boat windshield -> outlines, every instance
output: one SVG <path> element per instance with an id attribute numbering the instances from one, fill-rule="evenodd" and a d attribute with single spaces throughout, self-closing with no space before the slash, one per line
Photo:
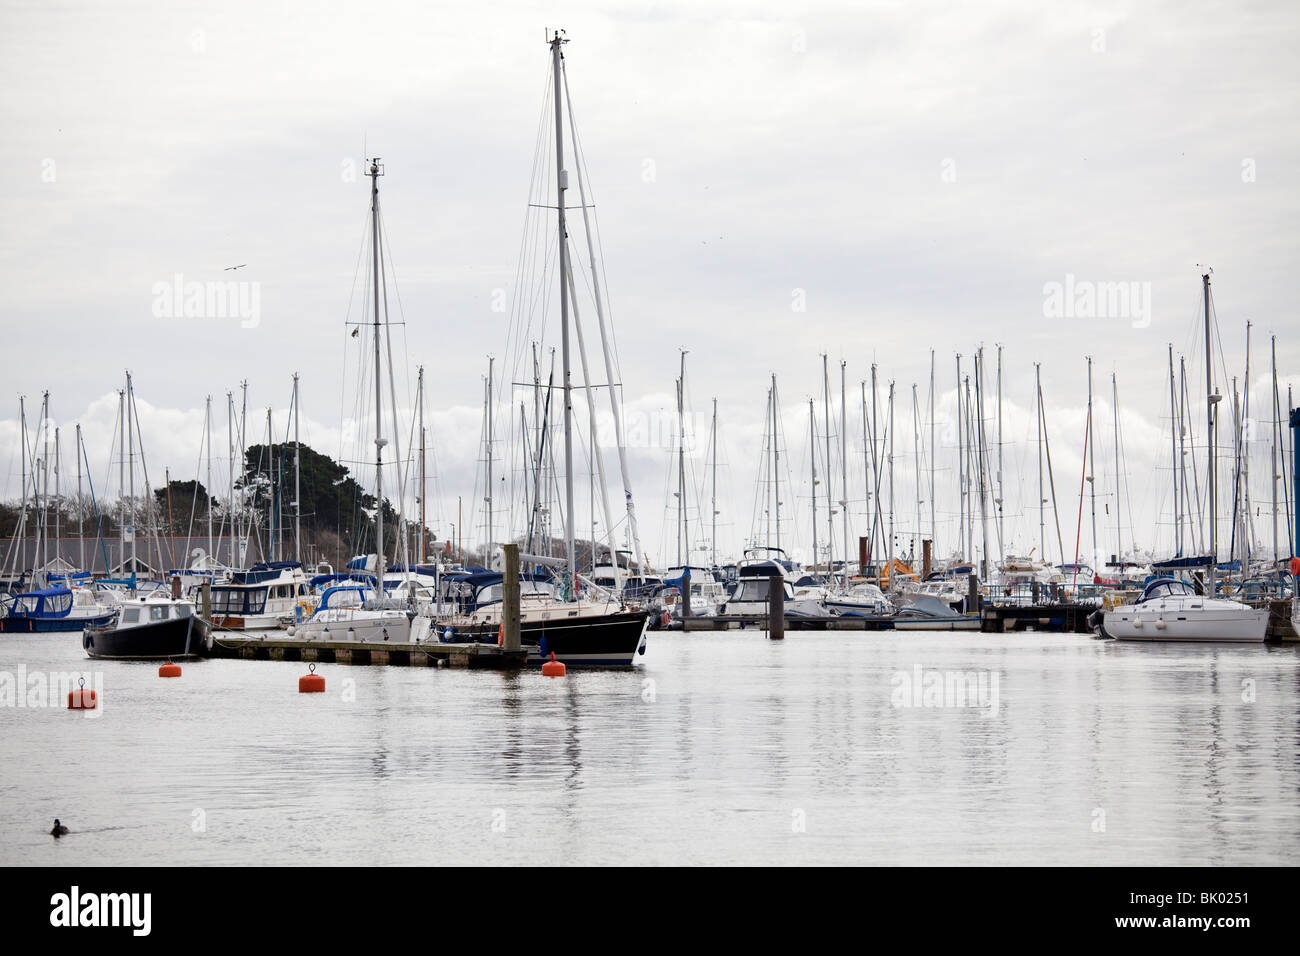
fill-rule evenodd
<path id="1" fill-rule="evenodd" d="M 1194 597 L 1197 592 L 1188 583 L 1181 581 L 1166 579 L 1154 582 L 1147 587 L 1139 603 L 1146 601 L 1165 598 Z"/>

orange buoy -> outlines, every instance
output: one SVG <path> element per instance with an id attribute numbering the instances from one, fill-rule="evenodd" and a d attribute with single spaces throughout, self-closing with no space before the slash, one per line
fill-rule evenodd
<path id="1" fill-rule="evenodd" d="M 85 678 L 79 678 L 79 688 L 68 693 L 68 709 L 95 709 L 97 705 L 97 695 L 95 690 L 85 690 Z"/>
<path id="2" fill-rule="evenodd" d="M 325 679 L 321 676 L 315 674 L 315 664 L 313 661 L 309 666 L 310 673 L 301 677 L 299 681 L 299 693 L 325 692 Z"/>
<path id="3" fill-rule="evenodd" d="M 182 676 L 182 670 L 181 666 L 176 664 L 169 660 L 166 664 L 160 666 L 159 671 L 159 676 L 165 678 Z"/>
<path id="4" fill-rule="evenodd" d="M 554 677 L 566 676 L 566 665 L 562 662 L 558 662 L 555 658 L 553 650 L 551 653 L 551 659 L 542 665 L 542 672 L 543 676 Z"/>
<path id="5" fill-rule="evenodd" d="M 1300 577 L 1300 557 L 1292 557 L 1290 563 L 1290 570 L 1293 577 Z"/>
<path id="6" fill-rule="evenodd" d="M 498 629 L 498 646 L 503 646 L 504 632 L 504 622 L 500 622 Z"/>

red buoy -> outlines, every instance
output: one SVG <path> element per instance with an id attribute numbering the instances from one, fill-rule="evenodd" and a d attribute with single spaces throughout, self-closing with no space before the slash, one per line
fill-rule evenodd
<path id="1" fill-rule="evenodd" d="M 1290 570 L 1293 577 L 1300 577 L 1300 557 L 1292 557 L 1290 563 Z"/>
<path id="2" fill-rule="evenodd" d="M 321 676 L 315 674 L 315 663 L 311 663 L 309 666 L 310 673 L 301 677 L 299 681 L 299 693 L 325 692 L 325 679 Z"/>
<path id="3" fill-rule="evenodd" d="M 554 677 L 566 676 L 566 667 L 564 663 L 556 661 L 554 652 L 552 650 L 551 655 L 551 659 L 542 665 L 542 672 L 543 676 Z"/>
<path id="4" fill-rule="evenodd" d="M 78 689 L 70 691 L 68 695 L 68 709 L 95 709 L 97 705 L 97 695 L 95 690 L 85 690 L 85 678 L 80 678 Z"/>
<path id="5" fill-rule="evenodd" d="M 159 676 L 165 678 L 182 676 L 182 670 L 181 666 L 174 663 L 169 660 L 166 664 L 160 666 L 159 671 Z"/>

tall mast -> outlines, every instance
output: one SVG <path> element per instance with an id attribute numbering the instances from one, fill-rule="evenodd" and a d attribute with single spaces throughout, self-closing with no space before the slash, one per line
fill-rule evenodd
<path id="1" fill-rule="evenodd" d="M 776 375 L 775 371 L 772 375 L 772 489 L 774 501 L 776 508 L 776 545 L 779 549 L 781 545 L 781 453 L 780 448 L 776 443 Z"/>
<path id="2" fill-rule="evenodd" d="M 493 510 L 494 500 L 493 469 L 494 447 L 493 397 L 494 379 L 494 358 L 489 355 L 489 370 L 486 382 L 487 451 L 486 460 L 486 494 L 485 499 L 487 514 L 487 545 L 484 558 L 490 562 L 494 543 L 494 520 Z"/>
<path id="3" fill-rule="evenodd" d="M 711 552 L 711 568 L 717 568 L 716 541 L 716 532 L 718 511 L 717 506 L 717 401 L 716 396 L 712 402 L 713 406 L 711 432 L 712 456 L 713 460 L 712 471 L 711 520 L 710 546 Z"/>
<path id="4" fill-rule="evenodd" d="M 1124 560 L 1122 544 L 1121 501 L 1122 495 L 1121 464 L 1119 446 L 1119 427 L 1117 385 L 1117 374 L 1112 372 L 1112 383 L 1113 421 L 1115 462 L 1116 502 L 1117 560 L 1123 569 Z"/>
<path id="5" fill-rule="evenodd" d="M 1042 446 L 1043 432 L 1042 424 L 1043 420 L 1041 385 L 1041 367 L 1039 363 L 1034 362 L 1036 409 L 1038 484 L 1038 492 L 1040 519 L 1040 536 L 1039 545 L 1040 559 L 1045 559 L 1046 555 L 1045 546 L 1045 504 L 1043 476 L 1043 450 Z"/>
<path id="6" fill-rule="evenodd" d="M 974 360 L 976 379 L 975 402 L 976 424 L 976 455 L 977 477 L 981 526 L 981 580 L 987 580 L 989 576 L 987 496 L 986 491 L 986 468 L 987 456 L 982 397 L 985 380 L 982 361 L 983 351 L 982 345 L 977 351 Z"/>
<path id="7" fill-rule="evenodd" d="M 1278 499 L 1277 495 L 1278 477 L 1278 437 L 1280 422 L 1277 405 L 1278 397 L 1276 366 L 1276 337 L 1274 334 L 1271 338 L 1271 345 L 1273 424 L 1271 439 L 1271 492 L 1273 555 L 1275 563 L 1279 557 L 1278 514 Z"/>
<path id="8" fill-rule="evenodd" d="M 230 545 L 229 560 L 231 569 L 238 567 L 236 556 L 236 537 L 234 501 L 235 490 L 234 483 L 234 434 L 233 427 L 234 417 L 233 394 L 227 391 L 228 431 L 228 480 L 229 496 L 227 510 L 230 523 Z"/>
<path id="9" fill-rule="evenodd" d="M 848 570 L 851 552 L 849 530 L 847 471 L 847 451 L 846 386 L 846 361 L 840 360 L 841 380 L 840 426 L 841 451 L 841 497 L 839 501 L 844 542 L 843 561 L 843 581 L 846 586 L 848 582 Z"/>
<path id="10" fill-rule="evenodd" d="M 129 498 L 131 511 L 129 532 L 131 560 L 131 573 L 134 578 L 136 566 L 136 553 L 134 483 L 134 441 L 133 418 L 133 399 L 131 373 L 127 371 L 126 376 L 126 384 L 125 395 L 128 438 L 127 442 L 129 459 L 128 467 Z"/>
<path id="11" fill-rule="evenodd" d="M 996 381 L 997 393 L 997 508 L 996 517 L 999 548 L 999 560 L 1002 556 L 1001 552 L 1004 546 L 1004 497 L 1003 474 L 1003 433 L 1002 410 L 1002 345 L 997 344 L 997 377 Z"/>
<path id="12" fill-rule="evenodd" d="M 1190 425 L 1187 397 L 1188 388 L 1185 357 L 1180 355 L 1179 364 L 1180 390 L 1180 417 L 1182 425 L 1182 434 L 1188 438 L 1187 453 L 1191 460 L 1192 482 L 1189 501 L 1186 460 L 1180 462 L 1184 499 L 1188 519 L 1192 529 L 1193 548 L 1198 553 L 1202 551 L 1204 529 L 1202 508 L 1199 490 L 1199 473 L 1196 466 L 1194 434 Z M 1198 518 L 1194 524 L 1190 522 L 1190 506 L 1194 502 Z"/>
<path id="13" fill-rule="evenodd" d="M 295 372 L 293 379 L 294 433 L 294 444 L 295 448 L 294 465 L 295 474 L 294 481 L 294 520 L 295 560 L 301 563 L 301 520 L 300 475 L 300 451 L 301 451 L 299 422 L 300 416 L 299 393 L 299 376 Z"/>
<path id="14" fill-rule="evenodd" d="M 1172 343 L 1170 343 L 1168 349 L 1171 422 L 1171 458 L 1173 477 L 1175 536 L 1176 556 L 1182 557 L 1182 527 L 1179 492 L 1178 421 L 1175 394 L 1175 382 Z"/>
<path id="15" fill-rule="evenodd" d="M 383 518 L 383 500 L 382 479 L 383 449 L 387 442 L 382 436 L 382 386 L 381 363 L 380 287 L 378 221 L 378 206 L 379 198 L 377 180 L 384 173 L 379 164 L 379 157 L 371 159 L 367 175 L 372 179 L 372 256 L 374 312 L 373 322 L 376 431 L 375 435 L 376 501 L 376 535 L 375 542 L 376 564 L 376 597 L 383 599 L 383 580 L 386 569 Z"/>
<path id="16" fill-rule="evenodd" d="M 834 501 L 832 477 L 833 471 L 831 445 L 831 410 L 829 399 L 828 356 L 823 352 L 823 373 L 825 430 L 827 503 L 827 520 L 828 524 L 827 543 L 827 557 L 826 568 L 828 576 L 832 573 L 834 544 Z M 814 566 L 817 560 L 814 552 Z"/>
<path id="17" fill-rule="evenodd" d="M 871 383 L 872 387 L 871 406 L 871 434 L 870 438 L 871 454 L 872 487 L 874 491 L 875 504 L 873 513 L 870 543 L 871 551 L 875 555 L 875 538 L 881 524 L 879 520 L 881 512 L 880 493 L 880 476 L 881 472 L 877 444 L 879 432 L 878 427 L 877 408 L 878 398 L 877 367 L 874 362 L 871 367 Z M 883 453 L 883 446 L 879 451 Z"/>
<path id="18" fill-rule="evenodd" d="M 1254 424 L 1250 411 L 1251 386 L 1250 373 L 1250 331 L 1251 323 L 1247 322 L 1247 351 L 1245 376 L 1243 380 L 1241 417 L 1239 426 L 1243 548 L 1242 567 L 1243 573 L 1248 573 L 1250 560 L 1255 551 L 1255 525 L 1249 475 L 1249 456 Z"/>
<path id="19" fill-rule="evenodd" d="M 623 429 L 623 416 L 620 410 L 615 381 L 611 344 L 607 333 L 602 291 L 585 190 L 585 179 L 581 162 L 576 164 L 580 203 L 589 258 L 593 294 L 607 380 L 610 409 L 613 420 L 628 521 L 628 530 L 634 557 L 648 565 L 642 553 L 627 456 L 627 450 Z M 566 70 L 562 68 L 570 122 L 570 132 L 576 148 L 577 138 Z M 612 559 L 617 576 L 619 565 L 615 555 Z"/>
<path id="20" fill-rule="evenodd" d="M 966 560 L 968 543 L 966 536 L 966 479 L 963 454 L 963 427 L 964 407 L 962 393 L 961 356 L 959 352 L 956 356 L 957 426 L 957 444 L 959 515 L 959 543 L 961 560 Z"/>
<path id="21" fill-rule="evenodd" d="M 77 570 L 86 571 L 86 522 L 82 515 L 81 482 L 81 424 L 77 424 L 77 448 L 75 452 L 77 456 L 77 537 L 78 543 Z M 1277 520 L 1274 520 L 1274 538 L 1277 538 Z M 1277 506 L 1273 505 L 1274 519 L 1277 514 Z"/>
<path id="22" fill-rule="evenodd" d="M 818 483 L 816 464 L 816 457 L 817 437 L 815 427 L 814 399 L 809 397 L 810 433 L 811 495 L 812 519 L 812 555 L 811 566 L 814 572 L 818 554 L 816 488 Z"/>
<path id="23" fill-rule="evenodd" d="M 61 527 L 61 452 L 60 429 L 56 426 L 54 443 L 55 449 L 54 455 L 55 495 L 54 503 L 55 515 L 55 532 L 54 539 L 56 560 L 60 557 Z"/>
<path id="24" fill-rule="evenodd" d="M 50 440 L 49 417 L 49 392 L 45 391 L 43 400 L 41 425 L 44 448 L 41 461 L 42 489 L 40 526 L 41 530 L 41 563 L 44 568 L 48 568 L 49 558 L 49 509 L 50 505 L 49 486 L 50 457 L 49 448 Z"/>
<path id="25" fill-rule="evenodd" d="M 1208 477 L 1209 544 L 1210 558 L 1207 583 L 1207 595 L 1213 597 L 1216 589 L 1215 582 L 1217 558 L 1216 483 L 1215 469 L 1216 465 L 1215 406 L 1220 397 L 1214 389 L 1211 356 L 1210 275 L 1208 271 L 1202 276 L 1203 284 L 1205 347 Z"/>
<path id="26" fill-rule="evenodd" d="M 677 562 L 679 566 L 688 565 L 690 560 L 688 528 L 685 507 L 685 494 L 686 490 L 684 460 L 684 411 L 685 365 L 686 349 L 680 349 L 680 371 L 677 383 L 677 402 L 679 443 L 678 454 L 678 541 Z"/>
<path id="27" fill-rule="evenodd" d="M 270 493 L 268 497 L 268 525 L 267 550 L 268 560 L 276 560 L 277 554 L 275 545 L 278 528 L 278 493 L 273 445 L 272 410 L 268 405 L 266 418 L 267 428 L 267 475 L 270 488 Z"/>
<path id="28" fill-rule="evenodd" d="M 931 523 L 930 521 L 932 553 L 937 546 L 935 488 L 935 417 L 936 413 L 935 404 L 935 353 L 931 348 L 930 362 L 929 398 L 930 414 L 930 478 L 929 499 Z"/>
<path id="29" fill-rule="evenodd" d="M 564 162 L 564 152 L 561 85 L 561 45 L 567 41 L 556 30 L 551 41 L 555 117 L 557 230 L 558 234 L 558 274 L 560 278 L 563 416 L 565 469 L 565 513 L 564 517 L 567 581 L 568 589 L 576 587 L 576 552 L 574 538 L 574 506 L 572 407 L 569 330 L 569 294 L 566 278 L 569 274 L 565 198 L 568 177 Z"/>
<path id="30" fill-rule="evenodd" d="M 1097 540 L 1096 519 L 1095 450 L 1093 440 L 1092 413 L 1093 397 L 1092 356 L 1086 356 L 1087 364 L 1088 396 L 1087 411 L 1087 429 L 1085 439 L 1086 448 L 1085 453 L 1088 463 L 1088 473 L 1087 480 L 1089 487 L 1090 502 L 1092 561 L 1095 565 L 1099 556 Z"/>
<path id="31" fill-rule="evenodd" d="M 212 514 L 212 475 L 211 434 L 212 430 L 211 417 L 211 395 L 208 395 L 205 402 L 205 438 L 207 457 L 206 480 L 207 512 L 208 544 L 207 554 L 209 561 L 215 559 Z"/>
<path id="32" fill-rule="evenodd" d="M 420 365 L 417 372 L 417 388 L 418 398 L 417 409 L 420 440 L 420 482 L 419 489 L 420 511 L 420 525 L 418 536 L 417 564 L 422 564 L 426 559 L 425 529 L 426 525 L 426 439 L 424 421 L 424 367 Z"/>
<path id="33" fill-rule="evenodd" d="M 893 581 L 894 538 L 895 530 L 894 458 L 895 408 L 895 384 L 892 379 L 889 383 L 888 404 L 888 455 L 889 477 L 889 524 L 888 528 L 889 538 L 887 544 L 887 556 L 889 562 L 891 586 Z"/>
<path id="34" fill-rule="evenodd" d="M 916 542 L 921 536 L 921 511 L 922 503 L 920 461 L 920 418 L 917 388 L 917 383 L 912 383 L 913 411 L 913 423 L 914 467 L 916 510 L 916 522 L 913 540 L 913 564 L 915 560 Z"/>
<path id="35" fill-rule="evenodd" d="M 871 549 L 873 543 L 870 537 L 872 526 L 871 520 L 872 514 L 872 482 L 873 478 L 870 467 L 870 447 L 868 441 L 868 422 L 865 379 L 861 383 L 861 412 L 862 422 L 864 478 L 865 486 L 865 500 L 868 513 L 868 566 L 873 554 Z M 860 562 L 859 574 L 865 577 L 868 573 L 868 568 Z"/>

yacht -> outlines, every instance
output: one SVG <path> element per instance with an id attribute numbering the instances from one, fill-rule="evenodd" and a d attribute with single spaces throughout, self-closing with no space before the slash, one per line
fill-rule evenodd
<path id="1" fill-rule="evenodd" d="M 282 622 L 294 619 L 298 603 L 308 598 L 308 586 L 300 563 L 295 561 L 276 561 L 257 564 L 249 570 L 231 572 L 230 580 L 211 587 L 211 623 L 219 628 L 242 630 L 278 628 Z"/>
<path id="2" fill-rule="evenodd" d="M 378 597 L 373 586 L 353 582 L 334 585 L 325 590 L 315 611 L 307 620 L 288 629 L 288 635 L 306 640 L 334 640 L 354 642 L 409 642 L 411 638 L 411 621 L 404 602 L 392 596 Z"/>
<path id="3" fill-rule="evenodd" d="M 81 631 L 87 627 L 102 627 L 112 623 L 116 608 L 97 599 L 95 590 L 88 588 L 51 587 L 15 594 L 0 591 L 0 632 L 11 633 Z"/>
<path id="4" fill-rule="evenodd" d="M 1237 601 L 1205 597 L 1186 582 L 1172 578 L 1158 578 L 1147 585 L 1141 597 L 1134 603 L 1102 612 L 1100 626 L 1102 636 L 1124 640 L 1230 642 L 1259 643 L 1265 640 L 1269 617 L 1268 609 L 1256 609 Z"/>
<path id="5" fill-rule="evenodd" d="M 83 634 L 82 644 L 87 656 L 94 659 L 153 660 L 165 659 L 178 660 L 208 656 L 213 645 L 210 625 L 196 613 L 194 604 L 190 601 L 174 599 L 159 591 L 145 597 L 132 598 L 123 602 L 117 622 L 110 627 L 87 627 Z"/>

